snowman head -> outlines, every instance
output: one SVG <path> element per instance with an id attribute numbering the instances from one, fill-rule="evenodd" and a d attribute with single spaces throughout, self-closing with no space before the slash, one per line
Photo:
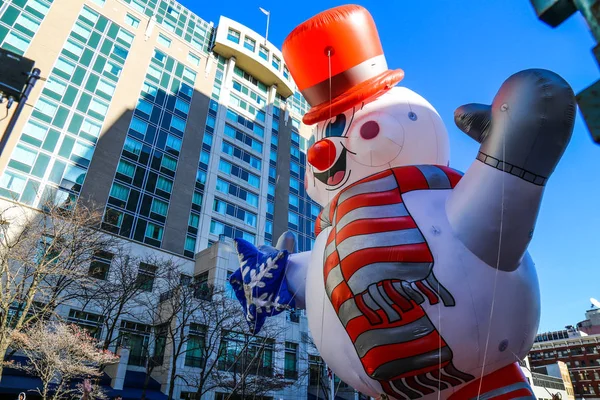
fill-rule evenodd
<path id="1" fill-rule="evenodd" d="M 391 168 L 410 165 L 428 164 L 447 165 L 449 160 L 449 147 L 447 131 L 438 113 L 423 97 L 404 87 L 394 87 L 376 99 L 359 105 L 329 119 L 318 123 L 309 142 L 305 181 L 305 187 L 310 197 L 323 206 L 329 203 L 334 196 L 348 186 L 366 177 Z"/>

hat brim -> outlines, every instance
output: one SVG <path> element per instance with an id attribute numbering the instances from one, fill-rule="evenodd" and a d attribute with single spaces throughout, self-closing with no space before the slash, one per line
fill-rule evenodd
<path id="1" fill-rule="evenodd" d="M 404 71 L 400 69 L 395 70 L 388 70 L 355 86 L 351 89 L 328 102 L 323 103 L 311 108 L 303 117 L 303 123 L 307 125 L 313 125 L 319 122 L 327 120 L 344 112 L 374 96 L 378 96 L 388 91 L 404 78 Z"/>

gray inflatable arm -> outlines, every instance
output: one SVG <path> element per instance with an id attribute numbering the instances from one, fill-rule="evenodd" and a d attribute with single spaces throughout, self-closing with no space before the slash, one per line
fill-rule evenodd
<path id="1" fill-rule="evenodd" d="M 517 268 L 531 239 L 545 184 L 557 165 L 571 138 L 575 116 L 575 99 L 573 91 L 566 81 L 553 72 L 539 69 L 530 69 L 515 74 L 503 83 L 491 105 L 469 104 L 458 108 L 455 113 L 455 122 L 460 129 L 481 144 L 477 159 L 450 195 L 446 207 L 450 223 L 457 237 L 476 255 L 492 267 L 498 266 L 501 270 L 510 271 Z"/>

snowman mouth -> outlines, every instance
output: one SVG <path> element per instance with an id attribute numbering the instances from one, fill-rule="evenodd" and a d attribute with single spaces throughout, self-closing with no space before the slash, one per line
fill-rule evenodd
<path id="1" fill-rule="evenodd" d="M 346 161 L 347 149 L 342 145 L 343 149 L 338 159 L 332 167 L 326 171 L 318 173 L 316 171 L 314 174 L 315 178 L 329 186 L 337 186 L 343 181 L 346 176 Z"/>

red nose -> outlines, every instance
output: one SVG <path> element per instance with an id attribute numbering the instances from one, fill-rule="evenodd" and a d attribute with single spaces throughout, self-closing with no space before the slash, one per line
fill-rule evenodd
<path id="1" fill-rule="evenodd" d="M 335 144 L 331 141 L 327 139 L 324 139 L 317 142 L 311 147 L 308 150 L 307 157 L 310 164 L 319 170 L 322 171 L 329 169 L 334 163 L 336 156 L 336 149 Z"/>

